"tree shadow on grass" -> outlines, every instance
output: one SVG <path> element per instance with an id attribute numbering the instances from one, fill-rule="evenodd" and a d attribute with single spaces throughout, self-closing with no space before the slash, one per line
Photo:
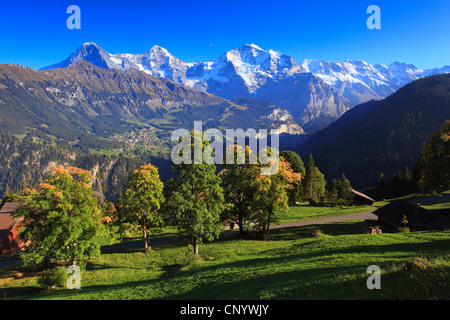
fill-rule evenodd
<path id="1" fill-rule="evenodd" d="M 285 241 L 290 240 L 294 240 L 302 238 L 312 238 L 312 232 L 318 229 L 324 234 L 333 236 L 344 235 L 363 235 L 370 227 L 381 226 L 378 222 L 371 220 L 365 220 L 363 221 L 352 221 L 344 222 L 324 223 L 301 226 L 296 226 L 281 228 L 270 230 L 269 236 L 269 240 L 281 240 Z M 383 233 L 391 233 L 393 232 L 391 228 L 382 227 Z"/>
<path id="2" fill-rule="evenodd" d="M 138 240 L 125 243 L 119 243 L 111 245 L 106 246 L 102 246 L 101 249 L 102 254 L 115 253 L 128 253 L 143 252 L 145 247 L 143 240 Z M 181 240 L 177 237 L 161 239 L 151 240 L 149 245 L 152 247 L 164 247 L 164 245 L 170 243 L 170 247 L 177 246 L 181 246 L 182 244 Z"/>
<path id="3" fill-rule="evenodd" d="M 39 287 L 35 286 L 24 286 L 20 287 L 15 287 L 1 288 L 0 291 L 1 299 L 27 299 L 31 296 L 33 296 L 38 295 L 38 294 L 43 292 L 43 289 Z"/>

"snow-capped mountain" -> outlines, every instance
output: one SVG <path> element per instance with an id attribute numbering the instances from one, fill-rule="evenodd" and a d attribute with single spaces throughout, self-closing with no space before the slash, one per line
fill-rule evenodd
<path id="1" fill-rule="evenodd" d="M 401 87 L 415 80 L 428 76 L 450 72 L 450 66 L 428 70 L 420 70 L 413 65 L 404 63 L 396 62 L 392 63 L 388 66 L 379 64 L 372 65 L 364 61 L 353 61 L 347 60 L 343 62 L 329 62 L 322 60 L 308 60 L 306 59 L 300 62 L 303 71 L 312 73 L 331 86 L 354 105 L 362 103 L 372 99 L 383 99 L 396 91 Z"/>
<path id="2" fill-rule="evenodd" d="M 207 83 L 211 81 L 225 84 L 230 82 L 230 72 L 240 77 L 250 93 L 258 89 L 269 79 L 279 79 L 303 72 L 298 64 L 290 57 L 272 50 L 266 51 L 254 44 L 245 45 L 241 48 L 232 49 L 213 61 L 192 63 L 182 61 L 163 48 L 155 45 L 147 52 L 140 54 L 110 54 L 93 42 L 86 42 L 64 61 L 41 69 L 63 68 L 76 63 L 81 60 L 86 60 L 100 67 L 116 69 L 126 71 L 133 68 L 155 76 L 166 78 L 187 86 L 205 90 L 209 89 Z"/>
<path id="3" fill-rule="evenodd" d="M 413 81 L 426 76 L 450 72 L 450 66 L 422 71 L 412 65 L 396 62 L 389 65 L 372 65 L 363 61 L 328 62 L 323 60 L 303 60 L 297 63 L 291 57 L 272 50 L 265 50 L 254 44 L 250 44 L 228 51 L 216 59 L 208 62 L 184 62 L 162 47 L 154 46 L 148 51 L 140 54 L 110 54 L 94 43 L 90 42 L 84 44 L 65 60 L 61 62 L 41 69 L 64 68 L 85 59 L 98 67 L 125 71 L 135 69 L 154 76 L 166 78 L 188 87 L 209 93 L 227 99 L 242 97 L 267 100 L 288 110 L 304 129 L 311 133 L 326 126 L 352 107 L 372 99 L 382 99 L 393 93 L 401 87 Z"/>

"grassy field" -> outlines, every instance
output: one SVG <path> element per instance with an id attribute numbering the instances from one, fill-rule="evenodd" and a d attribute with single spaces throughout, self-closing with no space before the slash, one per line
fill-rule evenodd
<path id="1" fill-rule="evenodd" d="M 230 299 L 234 300 L 269 299 L 450 299 L 450 230 L 403 233 L 391 232 L 386 228 L 381 235 L 362 234 L 365 228 L 376 225 L 375 221 L 346 221 L 337 223 L 285 228 L 271 231 L 269 239 L 265 241 L 237 238 L 233 235 L 223 237 L 218 241 L 201 244 L 199 259 L 192 259 L 192 249 L 173 237 L 177 235 L 173 229 L 157 235 L 160 241 L 154 244 L 150 253 L 143 253 L 140 248 L 117 248 L 106 251 L 99 258 L 88 263 L 81 280 L 82 290 L 58 289 L 47 291 L 39 287 L 37 280 L 39 273 L 27 273 L 15 266 L 0 269 L 0 298 L 15 299 L 183 299 Z M 308 219 L 347 213 L 353 208 L 310 208 L 292 207 L 285 221 L 295 221 L 290 219 Z M 366 271 L 371 264 L 381 268 L 381 290 L 369 290 L 365 284 L 369 275 Z M 404 269 L 407 265 L 419 268 L 413 271 Z M 321 231 L 318 236 L 312 236 L 317 229 Z M 409 263 L 414 258 L 419 260 L 415 263 Z M 128 243 L 136 242 L 132 238 Z"/>
<path id="2" fill-rule="evenodd" d="M 279 220 L 279 224 L 291 222 L 322 218 L 354 213 L 374 210 L 377 208 L 373 206 L 363 206 L 333 207 L 310 206 L 306 204 L 299 205 L 290 207 L 290 211 Z"/>

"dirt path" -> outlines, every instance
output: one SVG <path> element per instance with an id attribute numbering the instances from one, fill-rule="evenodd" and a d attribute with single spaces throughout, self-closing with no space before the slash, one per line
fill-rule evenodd
<path id="1" fill-rule="evenodd" d="M 287 223 L 279 224 L 270 226 L 270 230 L 282 228 L 300 226 L 304 226 L 325 223 L 329 223 L 345 221 L 354 220 L 378 220 L 378 218 L 374 213 L 373 215 L 373 211 L 367 211 L 355 213 L 336 216 L 320 218 L 300 221 L 296 221 Z M 226 230 L 222 232 L 222 236 L 223 235 L 235 233 L 240 231 L 237 228 L 232 230 Z"/>

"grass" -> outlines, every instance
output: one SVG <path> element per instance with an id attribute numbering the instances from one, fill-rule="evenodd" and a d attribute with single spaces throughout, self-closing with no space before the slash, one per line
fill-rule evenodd
<path id="1" fill-rule="evenodd" d="M 376 208 L 372 206 L 350 206 L 344 207 L 336 206 L 338 207 L 324 206 L 310 206 L 306 204 L 301 204 L 303 205 L 292 206 L 287 214 L 281 217 L 279 221 L 279 224 L 291 222 L 322 218 L 335 216 L 368 211 L 375 210 Z"/>

